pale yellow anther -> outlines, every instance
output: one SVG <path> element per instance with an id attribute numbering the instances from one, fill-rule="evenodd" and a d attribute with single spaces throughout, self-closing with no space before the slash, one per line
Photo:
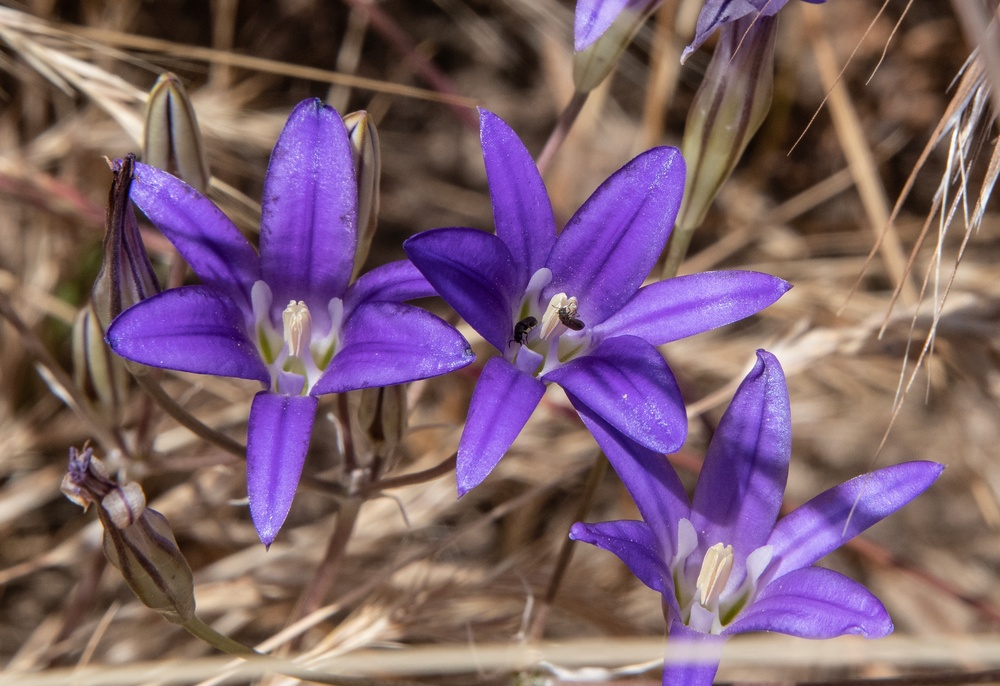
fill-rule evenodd
<path id="1" fill-rule="evenodd" d="M 311 315 L 308 308 L 303 301 L 296 301 L 292 300 L 282 313 L 284 341 L 291 356 L 296 357 L 302 357 L 303 352 L 308 351 L 308 347 L 311 340 Z"/>
<path id="2" fill-rule="evenodd" d="M 565 321 L 575 319 L 578 308 L 578 302 L 575 296 L 568 296 L 564 293 L 558 293 L 551 298 L 542 318 L 539 338 L 547 340 L 557 331 L 563 332 L 566 328 Z"/>
<path id="3" fill-rule="evenodd" d="M 731 545 L 717 543 L 706 551 L 696 585 L 697 594 L 696 598 L 703 607 L 709 608 L 717 602 L 719 595 L 728 581 L 733 565 L 733 549 Z"/>

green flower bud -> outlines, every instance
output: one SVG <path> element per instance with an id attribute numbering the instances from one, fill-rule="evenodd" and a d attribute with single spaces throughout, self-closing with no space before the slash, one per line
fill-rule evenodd
<path id="1" fill-rule="evenodd" d="M 660 5 L 663 0 L 631 0 L 623 8 L 604 33 L 584 49 L 574 53 L 573 66 L 573 77 L 576 90 L 581 93 L 588 93 L 599 85 L 614 68 L 622 54 L 645 22 Z"/>
<path id="2" fill-rule="evenodd" d="M 89 447 L 82 452 L 70 447 L 69 467 L 62 484 L 63 493 L 72 501 L 87 509 L 91 503 L 97 503 L 99 517 L 104 529 L 103 547 L 108 560 L 120 571 L 129 586 L 143 604 L 159 613 L 171 623 L 185 624 L 194 617 L 193 574 L 186 560 L 180 552 L 167 520 L 159 513 L 146 507 L 145 497 L 140 486 L 135 483 L 121 485 L 111 477 L 102 462 L 94 457 Z"/>
<path id="3" fill-rule="evenodd" d="M 150 92 L 147 107 L 144 143 L 144 162 L 173 174 L 204 194 L 207 190 L 210 175 L 195 112 L 181 82 L 176 75 L 168 72 L 160 76 Z"/>
<path id="4" fill-rule="evenodd" d="M 377 224 L 379 208 L 381 163 L 379 137 L 372 117 L 364 110 L 346 114 L 343 118 L 352 146 L 358 190 L 358 239 L 354 265 L 354 276 L 357 277 L 368 255 Z"/>
<path id="5" fill-rule="evenodd" d="M 72 334 L 73 374 L 77 386 L 89 401 L 93 409 L 110 425 L 120 420 L 127 391 L 128 375 L 120 358 L 112 353 L 104 340 L 104 332 L 92 303 L 80 310 L 74 322 Z"/>
<path id="6" fill-rule="evenodd" d="M 678 226 L 694 229 L 701 224 L 710 205 L 722 184 L 729 178 L 747 145 L 760 127 L 770 108 L 773 90 L 774 50 L 777 21 L 775 16 L 752 15 L 722 26 L 719 41 L 706 74 L 689 113 L 681 149 L 688 166 L 687 184 L 682 205 L 677 221 Z"/>
<path id="7" fill-rule="evenodd" d="M 399 446 L 407 429 L 406 384 L 385 387 L 369 388 L 347 393 L 351 420 L 351 433 L 358 466 L 369 470 L 371 478 L 378 479 L 393 467 L 399 456 Z"/>

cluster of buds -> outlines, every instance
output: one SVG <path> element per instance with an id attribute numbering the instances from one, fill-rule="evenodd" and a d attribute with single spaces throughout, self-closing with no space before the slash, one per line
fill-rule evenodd
<path id="1" fill-rule="evenodd" d="M 103 548 L 108 559 L 122 574 L 126 582 L 142 603 L 173 623 L 186 625 L 194 616 L 193 572 L 179 549 L 168 522 L 160 513 L 147 507 L 143 491 L 136 482 L 121 484 L 111 477 L 105 465 L 94 456 L 91 447 L 80 451 L 70 447 L 68 471 L 61 485 L 63 493 L 72 501 L 85 509 L 96 503 L 99 518 L 104 529 Z"/>

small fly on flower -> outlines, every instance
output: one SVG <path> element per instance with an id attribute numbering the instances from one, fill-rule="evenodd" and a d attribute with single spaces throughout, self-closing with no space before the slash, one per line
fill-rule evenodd
<path id="1" fill-rule="evenodd" d="M 576 317 L 578 306 L 577 301 L 575 297 L 570 297 L 563 306 L 558 308 L 557 312 L 560 322 L 568 328 L 575 331 L 580 331 L 585 327 L 585 323 Z"/>
<path id="2" fill-rule="evenodd" d="M 525 338 L 529 332 L 537 326 L 538 322 L 536 318 L 532 316 L 528 316 L 515 324 L 514 328 L 513 339 L 511 342 L 515 342 L 521 345 L 525 344 Z"/>

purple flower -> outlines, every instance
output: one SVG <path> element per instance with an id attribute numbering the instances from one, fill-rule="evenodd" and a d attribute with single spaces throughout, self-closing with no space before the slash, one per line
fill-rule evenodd
<path id="1" fill-rule="evenodd" d="M 692 500 L 688 499 L 678 478 L 666 460 L 624 436 L 594 415 L 583 417 L 629 490 L 644 520 L 573 525 L 570 536 L 615 553 L 644 584 L 661 593 L 671 644 L 690 642 L 717 658 L 710 662 L 665 665 L 663 684 L 710 685 L 718 666 L 717 656 L 727 636 L 748 631 L 775 631 L 805 638 L 827 638 L 851 633 L 874 639 L 890 633 L 893 627 L 885 608 L 866 588 L 837 572 L 813 566 L 814 562 L 907 503 L 928 488 L 944 469 L 939 463 L 919 461 L 900 464 L 854 478 L 819 495 L 778 522 L 791 451 L 791 425 L 787 390 L 780 365 L 771 354 L 758 350 L 758 362 L 737 391 L 710 444 Z"/>
<path id="2" fill-rule="evenodd" d="M 293 111 L 273 151 L 264 183 L 259 254 L 218 208 L 190 186 L 161 170 L 137 163 L 130 198 L 178 249 L 204 284 L 168 290 L 123 312 L 108 329 L 107 340 L 118 355 L 154 367 L 256 380 L 266 387 L 253 398 L 248 425 L 247 472 L 251 517 L 265 546 L 272 542 L 289 511 L 307 452 L 319 395 L 401 383 L 442 374 L 469 364 L 474 358 L 467 342 L 443 320 L 399 301 L 434 294 L 429 285 L 410 263 L 398 262 L 379 267 L 350 284 L 357 241 L 357 188 L 350 142 L 338 112 L 315 99 L 302 102 Z"/>
<path id="3" fill-rule="evenodd" d="M 481 482 L 509 448 L 542 397 L 547 382 L 559 383 L 579 412 L 591 412 L 642 445 L 661 452 L 677 450 L 686 438 L 687 422 L 682 399 L 672 374 L 655 346 L 739 320 L 773 303 L 791 286 L 770 275 L 733 271 L 691 275 L 639 287 L 657 260 L 670 233 L 684 187 L 684 163 L 676 149 L 661 147 L 642 153 L 606 180 L 575 214 L 558 237 L 551 206 L 538 170 L 517 136 L 497 115 L 481 110 L 481 137 L 497 235 L 469 228 L 445 228 L 420 233 L 404 242 L 406 253 L 446 301 L 502 355 L 487 362 L 475 389 L 458 451 L 457 482 L 460 496 Z"/>
<path id="4" fill-rule="evenodd" d="M 761 16 L 773 16 L 784 7 L 788 0 L 706 0 L 697 21 L 695 35 L 691 44 L 685 48 L 681 58 L 682 63 L 693 52 L 719 27 L 750 15 Z M 815 4 L 822 3 L 826 0 L 803 0 Z"/>

